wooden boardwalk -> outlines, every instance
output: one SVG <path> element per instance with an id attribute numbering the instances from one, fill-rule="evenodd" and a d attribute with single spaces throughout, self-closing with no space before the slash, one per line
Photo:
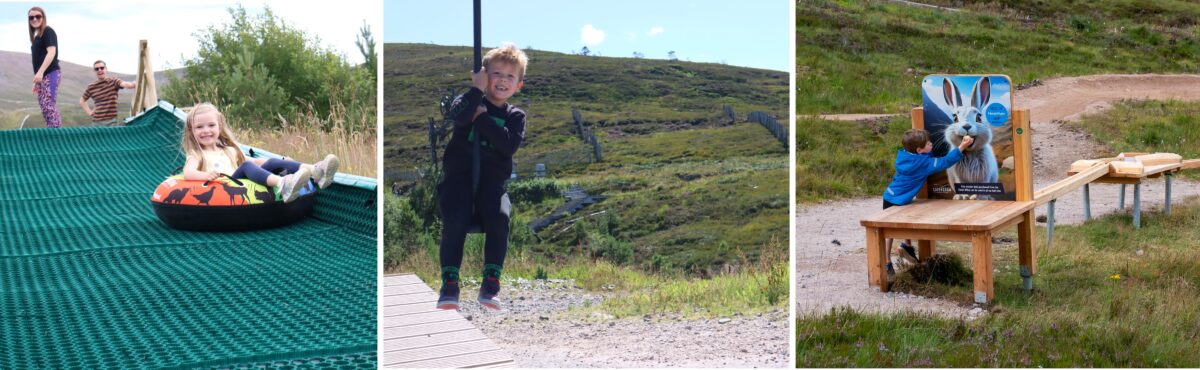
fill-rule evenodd
<path id="1" fill-rule="evenodd" d="M 512 357 L 488 339 L 481 331 L 455 311 L 435 309 L 437 294 L 413 273 L 384 276 L 381 284 L 379 302 L 381 308 L 379 320 L 379 367 L 384 368 L 467 368 L 516 367 Z"/>

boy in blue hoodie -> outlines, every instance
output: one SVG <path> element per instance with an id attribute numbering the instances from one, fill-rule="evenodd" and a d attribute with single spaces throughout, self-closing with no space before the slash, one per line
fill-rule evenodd
<path id="1" fill-rule="evenodd" d="M 957 148 L 952 148 L 944 157 L 931 157 L 933 145 L 926 131 L 919 129 L 911 129 L 906 131 L 902 140 L 903 148 L 898 151 L 895 163 L 896 173 L 883 195 L 883 209 L 895 206 L 902 206 L 911 203 L 930 175 L 947 169 L 961 160 L 963 151 L 973 143 L 973 137 L 965 136 Z M 906 240 L 897 251 L 900 256 L 913 263 L 919 262 L 915 252 L 911 244 L 911 240 Z M 888 254 L 887 272 L 889 276 L 894 275 L 894 270 L 890 254 Z M 887 251 L 892 249 L 893 239 L 887 239 Z"/>

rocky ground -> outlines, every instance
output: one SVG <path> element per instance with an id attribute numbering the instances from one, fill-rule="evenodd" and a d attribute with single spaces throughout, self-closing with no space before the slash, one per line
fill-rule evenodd
<path id="1" fill-rule="evenodd" d="M 689 319 L 669 314 L 629 318 L 617 318 L 596 309 L 578 308 L 599 306 L 606 298 L 622 293 L 616 292 L 589 292 L 575 286 L 573 280 L 532 280 L 516 279 L 506 281 L 501 296 L 506 307 L 502 312 L 488 311 L 476 303 L 464 301 L 462 313 L 496 343 L 513 355 L 519 367 L 554 368 L 600 367 L 611 368 L 642 367 L 737 367 L 742 368 L 789 367 L 789 336 L 788 313 L 783 310 L 760 314 L 702 319 Z M 477 293 L 467 281 L 462 297 L 474 297 Z"/>

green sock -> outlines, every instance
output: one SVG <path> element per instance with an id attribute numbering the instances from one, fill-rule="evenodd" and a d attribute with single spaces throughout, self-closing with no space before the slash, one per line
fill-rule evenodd
<path id="1" fill-rule="evenodd" d="M 459 283 L 459 268 L 454 266 L 443 266 L 442 269 L 442 278 L 443 284 L 448 283 Z"/>
<path id="2" fill-rule="evenodd" d="M 492 277 L 499 278 L 501 274 L 502 269 L 502 265 L 492 264 L 485 264 L 483 271 L 483 278 Z"/>

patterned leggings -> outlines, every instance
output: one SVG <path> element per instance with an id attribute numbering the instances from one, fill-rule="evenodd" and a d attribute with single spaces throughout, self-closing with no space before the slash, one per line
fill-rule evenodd
<path id="1" fill-rule="evenodd" d="M 60 70 L 55 70 L 43 76 L 43 81 L 38 85 L 37 94 L 40 107 L 48 128 L 58 128 L 62 126 L 61 118 L 56 105 L 56 97 L 61 75 Z"/>

